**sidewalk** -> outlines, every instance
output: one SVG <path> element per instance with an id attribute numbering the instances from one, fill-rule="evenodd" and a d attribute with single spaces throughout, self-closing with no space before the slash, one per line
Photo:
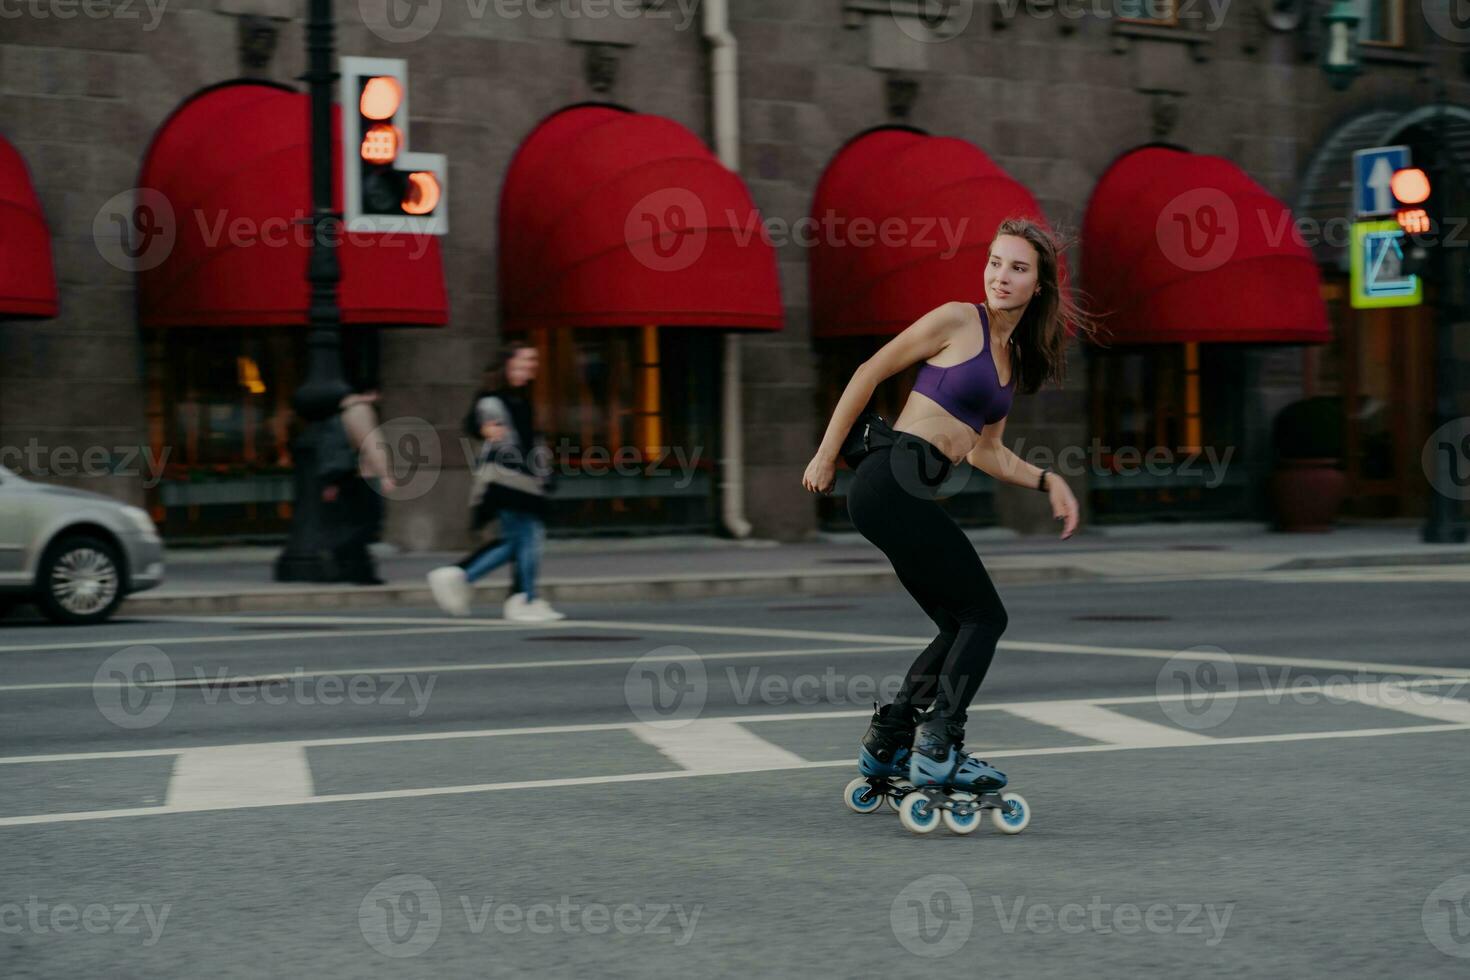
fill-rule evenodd
<path id="1" fill-rule="evenodd" d="M 1256 523 L 1156 524 L 1092 528 L 1064 542 L 1052 536 L 1021 537 L 1005 529 L 975 530 L 970 536 L 996 584 L 1154 577 L 1182 578 L 1291 569 L 1470 562 L 1470 545 L 1423 544 L 1417 520 L 1338 527 L 1328 534 L 1283 534 Z M 543 563 L 540 590 L 551 602 L 668 600 L 743 595 L 843 594 L 897 589 L 899 585 L 885 557 L 859 535 L 824 535 L 811 543 L 789 544 L 689 536 L 550 540 Z M 379 574 L 389 584 L 373 586 L 273 582 L 271 575 L 278 548 L 229 548 L 205 551 L 173 550 L 167 554 L 165 585 L 126 600 L 121 611 L 130 615 L 199 612 L 269 611 L 432 606 L 424 575 L 432 568 L 458 559 L 459 553 L 379 554 Z M 503 568 L 482 581 L 482 610 L 493 613 L 509 582 Z"/>

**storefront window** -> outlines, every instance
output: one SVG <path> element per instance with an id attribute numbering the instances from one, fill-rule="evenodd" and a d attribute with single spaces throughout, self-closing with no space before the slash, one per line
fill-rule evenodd
<path id="1" fill-rule="evenodd" d="M 1244 516 L 1249 512 L 1249 487 L 1243 460 L 1244 396 L 1238 383 L 1244 372 L 1244 351 L 1237 345 L 1204 345 L 1192 343 L 1089 352 L 1092 440 L 1086 454 L 1093 511 L 1098 520 L 1156 519 L 1169 516 L 1206 517 Z"/>
<path id="2" fill-rule="evenodd" d="M 291 399 L 304 376 L 308 359 L 304 328 L 182 328 L 144 331 L 147 362 L 147 415 L 152 450 L 165 461 L 160 481 L 148 491 L 150 508 L 164 535 L 172 540 L 231 538 L 278 539 L 289 527 L 293 486 L 290 441 L 295 432 Z M 371 385 L 376 377 L 376 329 L 351 327 L 343 332 L 344 368 L 351 379 Z"/>
<path id="3" fill-rule="evenodd" d="M 712 530 L 716 520 L 715 500 L 719 445 L 720 333 L 704 329 L 645 326 L 630 328 L 570 328 L 538 330 L 534 338 L 543 366 L 535 386 L 536 418 L 553 452 L 559 476 L 549 521 L 550 531 L 626 533 L 646 529 Z"/>

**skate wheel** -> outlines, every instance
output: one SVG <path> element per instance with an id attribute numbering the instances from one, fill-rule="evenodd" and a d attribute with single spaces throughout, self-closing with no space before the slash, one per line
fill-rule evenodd
<path id="1" fill-rule="evenodd" d="M 961 815 L 949 810 L 942 811 L 942 821 L 951 832 L 962 835 L 967 835 L 981 828 L 983 810 L 977 809 L 966 815 Z M 957 802 L 973 802 L 977 797 L 966 793 L 952 794 L 951 799 Z"/>
<path id="2" fill-rule="evenodd" d="M 941 810 L 933 804 L 924 792 L 912 792 L 902 800 L 899 809 L 899 818 L 902 825 L 911 832 L 919 834 L 927 834 L 939 827 Z"/>
<path id="3" fill-rule="evenodd" d="M 896 813 L 899 809 L 902 799 L 912 792 L 913 788 L 912 783 L 905 779 L 891 781 L 892 790 L 886 798 L 889 808 Z"/>
<path id="4" fill-rule="evenodd" d="M 845 790 L 844 801 L 847 807 L 854 812 L 866 814 L 874 812 L 882 806 L 884 795 L 874 788 L 865 777 L 856 777 L 848 783 Z"/>
<path id="5" fill-rule="evenodd" d="M 1001 796 L 1004 806 L 993 810 L 996 827 L 1003 833 L 1012 835 L 1020 833 L 1029 825 L 1031 814 L 1029 806 L 1020 794 L 1005 791 Z"/>

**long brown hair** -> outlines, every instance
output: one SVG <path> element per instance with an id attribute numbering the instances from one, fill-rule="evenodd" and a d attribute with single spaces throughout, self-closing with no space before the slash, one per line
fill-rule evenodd
<path id="1" fill-rule="evenodd" d="M 485 367 L 482 376 L 482 389 L 486 391 L 498 391 L 508 387 L 507 368 L 508 364 L 521 349 L 539 350 L 534 341 L 526 337 L 506 339 L 498 350 L 495 359 Z"/>
<path id="2" fill-rule="evenodd" d="M 1048 381 L 1064 382 L 1066 370 L 1066 347 L 1071 334 L 1078 333 L 1093 337 L 1099 332 L 1096 318 L 1081 307 L 1075 297 L 1077 287 L 1070 283 L 1066 294 L 1059 287 L 1060 257 L 1074 240 L 1057 234 L 1026 218 L 1014 217 L 1000 222 L 993 239 L 1008 235 L 1025 239 L 1038 254 L 1037 277 L 1042 291 L 1030 301 L 1009 340 L 1009 350 L 1015 389 L 1033 395 Z"/>

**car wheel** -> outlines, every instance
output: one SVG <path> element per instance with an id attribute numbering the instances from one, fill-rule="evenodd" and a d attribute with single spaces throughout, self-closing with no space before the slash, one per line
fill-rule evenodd
<path id="1" fill-rule="evenodd" d="M 51 545 L 43 556 L 37 578 L 36 604 L 47 618 L 60 624 L 75 625 L 99 623 L 111 616 L 123 598 L 121 563 L 117 547 L 90 534 L 64 537 Z"/>

